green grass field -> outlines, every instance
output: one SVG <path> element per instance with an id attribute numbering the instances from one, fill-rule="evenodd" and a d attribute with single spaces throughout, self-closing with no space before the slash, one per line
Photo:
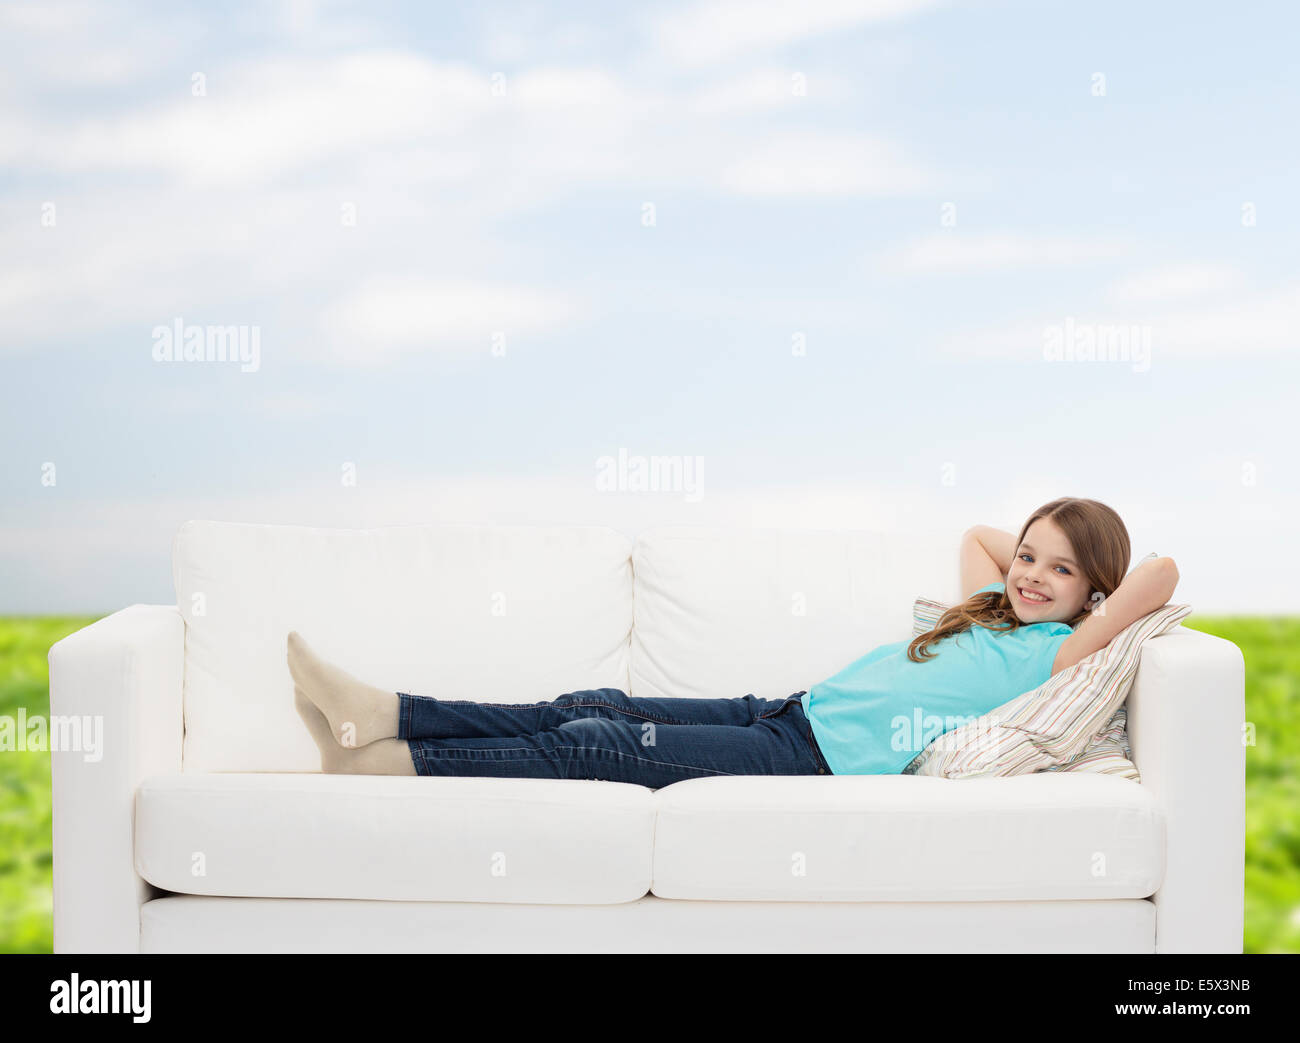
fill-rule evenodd
<path id="1" fill-rule="evenodd" d="M 1300 661 L 1300 619 L 1220 618 L 1191 616 L 1185 625 L 1234 641 L 1243 651 L 1246 664 L 1246 719 L 1256 725 L 1257 746 L 1247 748 L 1246 833 L 1245 952 L 1254 953 L 1300 952 Z M 50 758 L 48 753 L 0 752 L 0 938 L 0 952 L 50 953 L 52 945 L 51 894 L 52 887 Z M 47 652 L 55 641 L 92 622 L 92 618 L 0 618 L 0 716 L 15 716 L 20 706 L 30 715 L 49 713 Z"/>

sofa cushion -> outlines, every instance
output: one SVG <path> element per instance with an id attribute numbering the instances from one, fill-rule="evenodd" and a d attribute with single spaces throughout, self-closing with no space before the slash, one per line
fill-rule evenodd
<path id="1" fill-rule="evenodd" d="M 652 893 L 665 898 L 794 901 L 917 901 L 1125 899 L 1151 896 L 1164 880 L 1165 830 L 1162 808 L 1149 790 L 1113 776 L 1057 773 L 964 781 L 912 776 L 739 776 L 689 780 L 655 791 L 657 816 Z"/>
<path id="2" fill-rule="evenodd" d="M 583 688 L 626 688 L 632 609 L 631 539 L 611 529 L 591 526 L 517 526 L 429 525 L 356 530 L 192 521 L 181 526 L 174 543 L 173 568 L 179 608 L 186 621 L 183 771 L 318 771 L 319 754 L 293 706 L 293 687 L 286 660 L 286 634 L 297 629 L 314 651 L 364 681 L 388 690 L 489 702 L 536 702 Z"/>
<path id="3" fill-rule="evenodd" d="M 960 531 L 911 530 L 898 535 L 862 530 L 787 530 L 665 525 L 640 532 L 633 549 L 636 619 L 631 648 L 631 696 L 723 698 L 752 693 L 763 698 L 783 698 L 830 676 L 877 645 L 902 639 L 908 632 L 914 590 L 924 589 L 939 596 L 956 595 L 956 570 L 942 548 L 959 546 Z"/>
<path id="4" fill-rule="evenodd" d="M 308 773 L 184 774 L 148 777 L 137 790 L 135 865 L 142 878 L 165 890 L 198 895 L 473 902 L 605 904 L 634 901 L 649 889 L 654 829 L 653 790 L 623 783 L 570 780 L 321 775 Z"/>

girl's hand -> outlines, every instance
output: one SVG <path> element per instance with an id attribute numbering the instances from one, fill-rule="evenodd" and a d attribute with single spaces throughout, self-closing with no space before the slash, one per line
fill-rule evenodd
<path id="1" fill-rule="evenodd" d="M 1089 614 L 1061 644 L 1053 665 L 1053 673 L 1071 666 L 1104 647 L 1117 635 L 1134 622 L 1169 603 L 1179 580 L 1179 574 L 1173 558 L 1156 556 L 1143 561 L 1127 576 L 1109 598 L 1103 599 L 1091 608 Z"/>

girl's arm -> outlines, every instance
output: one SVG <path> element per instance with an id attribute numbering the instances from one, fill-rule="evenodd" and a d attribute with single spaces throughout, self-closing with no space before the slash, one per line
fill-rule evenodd
<path id="1" fill-rule="evenodd" d="M 964 597 L 968 597 L 977 590 L 991 583 L 1004 582 L 1016 549 L 1016 538 L 1014 534 L 984 525 L 975 525 L 963 534 L 960 556 L 961 589 Z"/>
<path id="2" fill-rule="evenodd" d="M 1054 661 L 1052 674 L 1071 666 L 1104 647 L 1116 636 L 1134 622 L 1168 604 L 1180 576 L 1172 557 L 1156 557 L 1144 561 L 1128 575 L 1111 595 L 1094 608 L 1091 612 L 1061 644 Z"/>

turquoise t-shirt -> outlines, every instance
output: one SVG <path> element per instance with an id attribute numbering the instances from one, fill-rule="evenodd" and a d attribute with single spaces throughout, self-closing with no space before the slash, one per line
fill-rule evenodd
<path id="1" fill-rule="evenodd" d="M 1052 676 L 1052 665 L 1060 645 L 1074 631 L 1064 622 L 1025 624 L 1008 633 L 974 625 L 970 630 L 949 636 L 929 648 L 935 657 L 918 664 L 906 657 L 910 640 L 882 645 L 807 691 L 800 700 L 820 749 L 834 774 L 896 774 L 902 771 L 934 739 L 1045 683 Z M 1003 581 L 980 587 L 981 591 L 1006 588 Z"/>

